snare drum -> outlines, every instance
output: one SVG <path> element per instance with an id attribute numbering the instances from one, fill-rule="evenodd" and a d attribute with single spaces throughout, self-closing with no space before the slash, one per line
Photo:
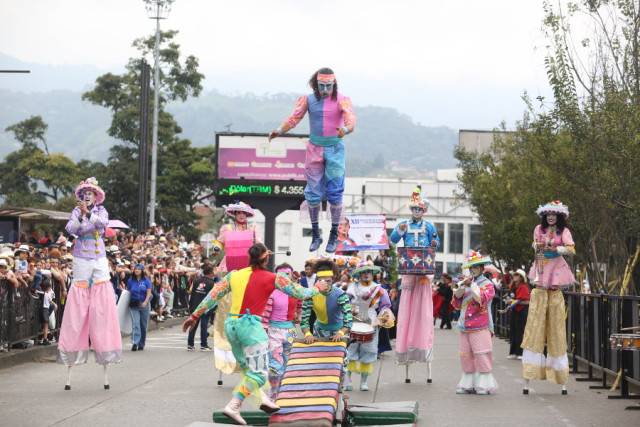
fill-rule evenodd
<path id="1" fill-rule="evenodd" d="M 368 343 L 373 341 L 374 333 L 374 327 L 366 323 L 358 322 L 353 322 L 353 325 L 350 331 L 350 338 L 354 339 L 360 343 Z"/>
<path id="2" fill-rule="evenodd" d="M 398 247 L 398 274 L 409 275 L 426 275 L 435 274 L 435 251 L 430 247 Z"/>
<path id="3" fill-rule="evenodd" d="M 610 343 L 611 349 L 618 350 L 636 351 L 640 351 L 640 334 L 612 334 L 610 337 Z"/>

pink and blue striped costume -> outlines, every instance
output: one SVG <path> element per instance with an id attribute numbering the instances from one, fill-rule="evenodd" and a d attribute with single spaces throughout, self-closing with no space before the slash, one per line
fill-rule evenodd
<path id="1" fill-rule="evenodd" d="M 317 205 L 322 202 L 324 193 L 328 202 L 333 205 L 341 203 L 344 189 L 345 165 L 345 148 L 342 139 L 337 136 L 337 128 L 350 124 L 355 126 L 356 118 L 351 101 L 348 97 L 339 93 L 334 101 L 331 96 L 319 99 L 313 94 L 301 96 L 297 101 L 293 112 L 285 121 L 293 128 L 300 122 L 308 110 L 310 125 L 310 137 L 307 143 L 305 164 L 307 183 L 305 190 L 305 197 L 309 205 Z"/>

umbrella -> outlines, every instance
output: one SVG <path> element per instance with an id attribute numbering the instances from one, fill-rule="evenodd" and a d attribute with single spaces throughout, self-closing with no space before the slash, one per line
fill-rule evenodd
<path id="1" fill-rule="evenodd" d="M 498 268 L 493 265 L 486 265 L 484 269 L 484 271 L 488 271 L 492 273 L 494 279 L 495 278 L 499 276 L 499 272 Z"/>
<path id="2" fill-rule="evenodd" d="M 130 228 L 125 223 L 119 220 L 109 220 L 107 227 L 116 228 Z"/>
<path id="3" fill-rule="evenodd" d="M 108 238 L 116 236 L 117 233 L 116 232 L 113 228 L 107 227 L 106 227 L 104 236 Z"/>

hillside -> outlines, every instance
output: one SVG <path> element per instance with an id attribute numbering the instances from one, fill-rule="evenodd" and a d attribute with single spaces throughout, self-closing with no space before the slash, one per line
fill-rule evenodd
<path id="1" fill-rule="evenodd" d="M 354 106 L 358 120 L 356 131 L 345 139 L 347 144 L 347 175 L 352 176 L 374 176 L 379 175 L 404 176 L 431 172 L 438 168 L 447 168 L 456 166 L 451 151 L 457 143 L 458 131 L 444 127 L 427 127 L 416 124 L 410 118 L 394 109 L 374 106 L 359 106 L 356 102 Z M 51 152 L 63 152 L 76 161 L 83 159 L 95 161 L 105 161 L 115 140 L 105 134 L 111 119 L 108 110 L 81 101 L 81 91 L 61 90 L 29 93 L 0 89 L 0 159 L 19 147 L 17 142 L 3 129 L 33 115 L 40 115 L 49 126 L 47 140 Z M 215 131 L 225 131 L 230 123 L 230 130 L 236 132 L 266 132 L 278 126 L 291 111 L 298 95 L 291 94 L 226 96 L 215 91 L 210 91 L 184 103 L 173 103 L 167 109 L 172 113 L 183 130 L 183 137 L 191 140 L 193 146 L 203 146 L 215 143 Z M 306 120 L 294 132 L 299 133 L 309 132 Z"/>

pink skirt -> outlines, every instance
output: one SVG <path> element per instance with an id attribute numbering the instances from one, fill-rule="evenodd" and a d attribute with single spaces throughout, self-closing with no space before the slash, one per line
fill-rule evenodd
<path id="1" fill-rule="evenodd" d="M 537 263 L 541 261 L 536 261 L 531 268 L 529 272 L 529 276 L 531 284 L 536 283 L 541 288 L 562 288 L 568 286 L 573 283 L 575 279 L 569 266 L 563 257 L 559 255 L 559 257 L 546 259 L 543 263 L 542 274 L 537 274 Z M 538 281 L 534 282 L 536 275 L 538 275 Z"/>
<path id="2" fill-rule="evenodd" d="M 401 285 L 401 296 L 398 310 L 396 344 L 396 364 L 409 364 L 419 362 L 429 362 L 433 360 L 433 339 L 434 335 L 432 289 L 431 283 L 428 276 L 403 275 Z"/>

